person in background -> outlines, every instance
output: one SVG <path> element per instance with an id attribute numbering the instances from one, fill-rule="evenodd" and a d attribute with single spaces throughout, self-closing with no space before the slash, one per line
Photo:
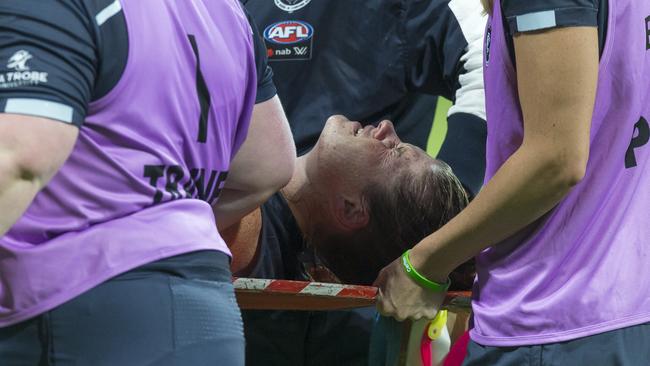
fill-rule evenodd
<path id="1" fill-rule="evenodd" d="M 329 115 L 340 114 L 366 125 L 388 120 L 394 123 L 396 131 L 402 140 L 419 147 L 449 164 L 471 195 L 475 195 L 482 185 L 485 167 L 485 148 L 486 134 L 482 66 L 482 41 L 486 19 L 479 0 L 439 0 L 429 1 L 407 0 L 334 0 L 328 1 L 298 0 L 242 0 L 263 35 L 276 86 L 291 127 L 299 156 L 304 154 L 314 146 Z M 438 95 L 454 101 L 447 118 L 447 131 L 442 146 L 429 146 Z"/>
<path id="2" fill-rule="evenodd" d="M 60 1 L 4 0 L 0 6 L 0 252 L 0 362 L 4 365 L 244 365 L 244 342 L 241 319 L 231 282 L 230 253 L 216 228 L 237 221 L 287 183 L 293 171 L 295 153 L 289 129 L 273 87 L 263 51 L 255 53 L 255 37 L 240 3 L 235 0 L 201 0 L 148 2 L 135 0 L 88 0 Z"/>
<path id="3" fill-rule="evenodd" d="M 401 257 L 383 270 L 376 283 L 382 292 L 378 310 L 399 319 L 429 317 L 437 311 L 443 298 L 448 272 L 468 258 L 476 255 L 478 275 L 473 294 L 473 322 L 465 365 L 646 365 L 650 356 L 650 282 L 637 280 L 650 276 L 647 258 L 650 254 L 650 227 L 647 223 L 647 204 L 650 200 L 650 52 L 650 2 L 629 0 L 534 1 L 496 0 L 486 1 L 491 17 L 487 29 L 484 60 L 488 124 L 487 184 L 463 212 L 404 254 L 413 266 L 405 268 Z"/>

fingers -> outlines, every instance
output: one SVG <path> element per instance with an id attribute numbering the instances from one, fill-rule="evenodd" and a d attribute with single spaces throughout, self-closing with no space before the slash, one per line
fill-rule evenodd
<path id="1" fill-rule="evenodd" d="M 378 285 L 379 289 L 377 297 L 377 312 L 383 316 L 393 316 L 394 312 L 394 308 L 391 303 L 387 301 L 387 299 L 384 295 L 382 289 L 383 288 L 379 286 Z"/>
<path id="2" fill-rule="evenodd" d="M 389 301 L 382 300 L 384 301 L 378 301 L 377 306 L 378 312 L 383 316 L 387 316 L 392 317 L 401 322 L 406 320 L 417 321 L 421 319 L 431 319 L 435 318 L 438 309 L 433 307 L 429 308 L 425 308 L 419 307 L 417 310 L 411 307 L 403 306 L 396 306 Z"/>
<path id="3" fill-rule="evenodd" d="M 395 261 L 380 271 L 373 285 L 378 287 L 377 304 L 377 310 L 381 315 L 392 317 L 399 321 L 403 321 L 407 319 L 416 321 L 422 319 L 433 319 L 436 315 L 438 310 L 444 299 L 444 294 L 436 293 L 420 287 L 404 274 L 399 261 Z"/>

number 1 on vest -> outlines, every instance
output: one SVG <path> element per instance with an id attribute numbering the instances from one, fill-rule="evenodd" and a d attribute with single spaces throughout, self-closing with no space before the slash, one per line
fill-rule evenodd
<path id="1" fill-rule="evenodd" d="M 200 109 L 199 126 L 198 131 L 197 142 L 201 143 L 205 143 L 207 139 L 208 115 L 211 101 L 209 92 L 200 68 L 200 60 L 198 48 L 194 35 L 188 34 L 188 38 L 196 58 L 196 86 Z"/>

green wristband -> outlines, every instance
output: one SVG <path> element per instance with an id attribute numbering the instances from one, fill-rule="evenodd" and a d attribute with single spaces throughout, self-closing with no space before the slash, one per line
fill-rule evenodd
<path id="1" fill-rule="evenodd" d="M 448 289 L 451 283 L 449 278 L 445 284 L 440 284 L 430 280 L 426 278 L 416 271 L 416 270 L 412 265 L 409 258 L 409 249 L 403 253 L 402 258 L 402 262 L 404 269 L 409 276 L 417 283 L 421 286 L 436 292 L 446 292 Z"/>

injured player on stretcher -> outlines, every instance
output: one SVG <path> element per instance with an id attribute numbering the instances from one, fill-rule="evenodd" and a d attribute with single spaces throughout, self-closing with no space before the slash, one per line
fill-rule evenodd
<path id="1" fill-rule="evenodd" d="M 235 276 L 242 277 L 371 284 L 380 270 L 424 237 L 446 223 L 467 205 L 467 196 L 462 185 L 446 164 L 429 156 L 421 149 L 401 142 L 389 120 L 365 127 L 342 116 L 332 116 L 328 120 L 315 147 L 308 153 L 299 158 L 291 181 L 261 207 L 224 232 L 223 236 L 233 253 L 232 269 Z M 328 338 L 345 328 L 348 341 L 338 346 L 336 360 L 365 359 L 369 324 L 355 314 L 330 312 L 314 324 L 314 314 L 308 312 L 242 311 L 247 343 L 247 365 L 255 365 L 255 356 L 263 356 L 268 365 L 269 359 L 278 358 L 278 364 L 304 364 L 297 360 L 308 354 L 332 357 L 332 353 L 323 352 L 323 342 L 315 341 L 321 336 L 311 333 L 326 332 L 323 336 Z M 472 276 L 460 276 L 452 279 L 456 286 L 467 288 Z M 357 340 L 350 336 L 351 328 L 359 330 Z M 274 336 L 268 332 L 281 333 L 281 337 Z M 336 313 L 343 317 L 332 317 Z"/>

